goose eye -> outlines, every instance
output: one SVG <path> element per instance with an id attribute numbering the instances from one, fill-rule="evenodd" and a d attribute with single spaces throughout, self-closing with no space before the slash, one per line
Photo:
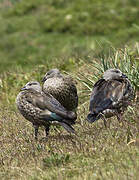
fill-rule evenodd
<path id="1" fill-rule="evenodd" d="M 116 69 L 115 73 L 119 73 L 118 69 L 117 71 Z"/>

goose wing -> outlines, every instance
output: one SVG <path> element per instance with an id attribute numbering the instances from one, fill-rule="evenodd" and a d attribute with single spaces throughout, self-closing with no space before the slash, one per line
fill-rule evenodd
<path id="1" fill-rule="evenodd" d="M 115 105 L 118 106 L 120 101 L 123 99 L 126 89 L 126 83 L 125 85 L 124 81 L 114 80 L 105 81 L 104 79 L 100 79 L 94 86 L 94 90 L 92 92 L 90 100 L 90 105 L 89 110 L 92 112 L 97 113 L 101 112 L 106 109 L 109 109 L 116 108 Z"/>
<path id="2" fill-rule="evenodd" d="M 34 106 L 39 108 L 43 110 L 43 112 L 42 114 L 46 115 L 45 114 L 45 110 L 48 110 L 54 113 L 55 113 L 63 118 L 68 119 L 75 120 L 77 117 L 76 113 L 69 111 L 66 110 L 52 95 L 44 93 L 42 93 L 34 91 L 30 91 L 30 93 L 28 93 L 27 98 L 26 96 L 27 101 L 33 104 Z"/>

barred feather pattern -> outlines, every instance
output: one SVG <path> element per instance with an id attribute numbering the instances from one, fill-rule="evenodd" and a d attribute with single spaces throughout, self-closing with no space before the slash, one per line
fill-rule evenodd
<path id="1" fill-rule="evenodd" d="M 43 91 L 49 93 L 59 101 L 67 110 L 71 111 L 76 109 L 78 105 L 78 99 L 77 90 L 75 85 L 71 77 L 70 76 L 66 76 L 64 77 L 56 77 L 50 78 L 45 81 L 43 85 Z"/>
<path id="2" fill-rule="evenodd" d="M 50 123 L 48 122 L 47 121 L 40 118 L 40 113 L 41 115 L 42 111 L 40 108 L 34 106 L 26 100 L 26 93 L 29 93 L 27 92 L 23 91 L 25 92 L 20 92 L 17 97 L 16 99 L 16 103 L 18 108 L 20 112 L 23 116 L 24 117 L 28 120 L 34 124 L 47 126 Z"/>

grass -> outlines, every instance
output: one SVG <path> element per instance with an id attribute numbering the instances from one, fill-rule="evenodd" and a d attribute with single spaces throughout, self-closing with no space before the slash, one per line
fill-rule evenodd
<path id="1" fill-rule="evenodd" d="M 139 173 L 139 153 L 138 149 L 139 145 L 139 127 L 138 118 L 139 116 L 138 111 L 139 105 L 137 99 L 133 104 L 132 108 L 129 108 L 124 115 L 123 120 L 124 124 L 120 124 L 115 117 L 108 119 L 109 128 L 105 129 L 102 119 L 93 124 L 90 124 L 85 120 L 88 112 L 87 110 L 89 105 L 89 92 L 86 86 L 84 86 L 93 75 L 95 63 L 99 63 L 99 67 L 103 67 L 105 61 L 100 62 L 96 59 L 94 59 L 94 64 L 86 63 L 81 60 L 77 70 L 72 71 L 72 75 L 76 77 L 81 77 L 81 71 L 85 78 L 84 81 L 79 80 L 77 84 L 79 95 L 78 119 L 75 128 L 77 135 L 69 135 L 63 128 L 51 127 L 50 135 L 46 138 L 44 138 L 44 128 L 40 129 L 39 134 L 39 139 L 37 142 L 34 138 L 34 130 L 30 122 L 27 121 L 20 115 L 15 106 L 15 101 L 16 95 L 24 84 L 31 79 L 36 79 L 40 81 L 42 76 L 45 72 L 45 66 L 41 66 L 25 74 L 22 69 L 18 69 L 14 73 L 6 72 L 3 74 L 2 79 L 1 94 L 2 92 L 0 107 L 1 105 L 0 118 L 0 142 L 1 146 L 0 155 L 0 179 L 27 179 L 31 180 L 46 179 L 92 179 L 125 179 L 138 179 Z M 113 52 L 111 58 L 117 62 L 115 56 L 119 50 Z M 138 55 L 136 49 L 132 48 L 135 59 Z M 122 50 L 121 49 L 120 54 L 121 60 L 125 52 L 126 51 Z M 131 56 L 126 53 L 127 57 L 125 59 L 129 60 Z M 126 52 L 132 49 L 127 47 Z M 90 84 L 90 90 L 94 80 Z"/>
<path id="2" fill-rule="evenodd" d="M 138 157 L 139 155 L 137 138 L 139 129 L 136 115 L 128 112 L 125 116 L 124 125 L 119 125 L 116 119 L 112 119 L 109 129 L 105 129 L 102 120 L 92 125 L 88 124 L 85 120 L 86 112 L 82 113 L 83 109 L 81 107 L 78 114 L 80 114 L 77 125 L 75 127 L 77 132 L 77 136 L 67 134 L 62 128 L 55 130 L 52 128 L 48 139 L 42 139 L 43 135 L 43 131 L 40 130 L 39 141 L 35 142 L 33 135 L 34 134 L 33 129 L 30 123 L 22 118 L 18 113 L 11 111 L 5 109 L 0 115 L 1 117 L 1 140 L 0 138 L 1 146 L 1 165 L 0 169 L 1 171 L 0 175 L 1 179 L 77 179 L 99 179 L 137 179 L 139 164 Z M 136 143 L 131 141 L 136 139 Z M 130 145 L 129 142 L 132 142 Z"/>
<path id="3" fill-rule="evenodd" d="M 125 0 L 124 2 L 118 1 L 103 1 L 89 0 L 85 1 L 81 0 L 74 1 L 56 0 L 41 0 L 37 1 L 31 0 L 11 0 L 0 0 L 0 31 L 1 35 L 0 44 L 0 125 L 0 179 L 5 180 L 17 179 L 30 180 L 44 180 L 87 179 L 85 180 L 114 179 L 124 180 L 131 179 L 138 179 L 139 175 L 139 115 L 138 111 L 139 105 L 139 73 L 139 56 L 138 35 L 139 26 L 138 23 L 138 1 L 133 1 Z M 44 128 L 40 129 L 37 142 L 34 138 L 34 130 L 30 122 L 26 121 L 18 112 L 15 103 L 16 96 L 22 87 L 30 80 L 36 80 L 40 81 L 48 69 L 58 67 L 62 72 L 70 74 L 77 81 L 77 85 L 79 97 L 78 118 L 75 127 L 77 135 L 69 135 L 62 127 L 51 127 L 49 138 L 44 138 Z M 115 117 L 108 119 L 109 128 L 105 129 L 102 119 L 90 125 L 86 120 L 88 112 L 90 94 L 93 85 L 106 69 L 112 67 L 117 67 L 123 71 L 130 79 L 135 90 L 136 96 L 133 106 L 128 108 L 123 117 L 123 124 L 120 124 Z"/>
<path id="4" fill-rule="evenodd" d="M 36 1 L 32 0 L 11 0 L 13 1 L 5 0 L 0 0 L 0 32 L 1 36 L 0 43 L 0 71 L 15 70 L 16 67 L 21 67 L 25 70 L 29 70 L 30 68 L 44 63 L 49 69 L 54 65 L 50 63 L 53 62 L 57 59 L 61 62 L 69 57 L 73 57 L 77 55 L 81 57 L 86 56 L 93 50 L 96 56 L 103 51 L 106 53 L 109 46 L 112 45 L 115 47 L 122 47 L 126 44 L 130 44 L 138 41 L 139 29 L 138 18 L 139 20 L 138 11 L 138 1 L 124 0 L 125 4 L 120 1 L 106 1 L 88 0 L 85 2 L 84 0 L 70 1 L 70 2 L 63 0 L 48 0 L 50 1 L 40 0 Z M 103 48 L 99 48 L 101 43 Z"/>

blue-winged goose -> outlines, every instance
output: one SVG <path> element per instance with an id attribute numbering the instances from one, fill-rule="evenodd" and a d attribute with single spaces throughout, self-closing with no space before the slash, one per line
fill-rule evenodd
<path id="1" fill-rule="evenodd" d="M 19 110 L 22 115 L 28 120 L 32 123 L 35 129 L 35 138 L 37 138 L 38 130 L 39 126 L 45 126 L 46 134 L 47 136 L 49 132 L 49 128 L 52 122 L 57 122 L 62 126 L 69 132 L 70 132 L 74 133 L 74 130 L 72 126 L 70 125 L 74 124 L 77 117 L 76 113 L 71 111 L 67 111 L 52 95 L 43 92 L 41 87 L 39 83 L 37 82 L 28 82 L 21 90 L 21 91 L 17 96 L 16 103 Z"/>

